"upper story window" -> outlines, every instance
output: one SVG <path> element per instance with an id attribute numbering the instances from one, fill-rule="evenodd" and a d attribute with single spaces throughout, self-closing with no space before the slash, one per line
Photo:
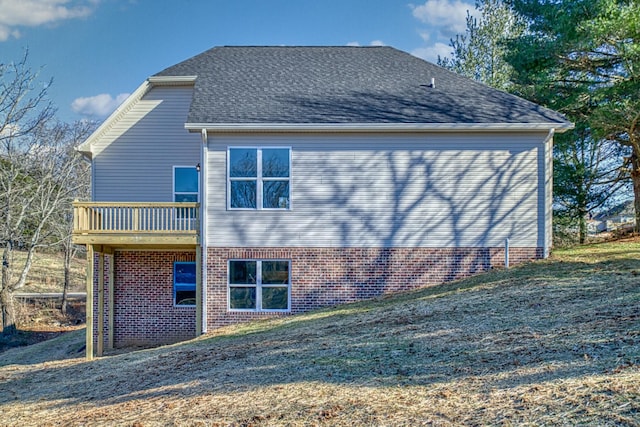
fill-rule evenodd
<path id="1" fill-rule="evenodd" d="M 198 202 L 199 182 L 198 172 L 196 167 L 188 167 L 174 166 L 174 202 Z"/>
<path id="2" fill-rule="evenodd" d="M 199 175 L 196 167 L 188 167 L 174 166 L 174 177 L 173 184 L 174 202 L 198 202 L 199 186 Z M 177 219 L 194 219 L 196 215 L 196 208 L 178 208 L 176 213 Z"/>
<path id="3" fill-rule="evenodd" d="M 229 148 L 228 153 L 228 208 L 233 209 L 290 209 L 290 152 L 290 148 Z"/>

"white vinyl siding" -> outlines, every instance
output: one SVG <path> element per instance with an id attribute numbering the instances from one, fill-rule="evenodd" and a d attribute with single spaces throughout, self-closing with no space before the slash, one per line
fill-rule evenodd
<path id="1" fill-rule="evenodd" d="M 350 135 L 318 136 L 307 135 L 257 136 L 209 136 L 208 167 L 208 219 L 210 224 L 208 240 L 214 246 L 247 247 L 455 247 L 502 246 L 508 237 L 512 246 L 543 247 L 546 236 L 544 219 L 547 207 L 545 189 L 545 133 L 449 134 L 415 135 Z M 226 206 L 226 159 L 228 146 L 291 146 L 291 202 L 295 209 L 288 211 L 227 211 Z"/>
<path id="2" fill-rule="evenodd" d="M 104 135 L 94 146 L 93 174 L 94 189 L 93 200 L 98 201 L 154 202 L 172 202 L 174 197 L 173 184 L 173 165 L 196 165 L 200 159 L 201 138 L 199 134 L 188 133 L 184 128 L 192 96 L 192 88 L 187 86 L 173 86 L 171 87 L 154 87 L 106 131 Z"/>

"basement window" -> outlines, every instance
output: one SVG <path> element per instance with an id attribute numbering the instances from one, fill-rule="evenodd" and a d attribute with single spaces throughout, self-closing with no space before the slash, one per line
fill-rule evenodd
<path id="1" fill-rule="evenodd" d="M 290 260 L 230 260 L 228 268 L 228 307 L 230 311 L 290 312 Z"/>
<path id="2" fill-rule="evenodd" d="M 173 291 L 174 305 L 179 306 L 196 306 L 196 262 L 174 262 L 173 287 Z"/>

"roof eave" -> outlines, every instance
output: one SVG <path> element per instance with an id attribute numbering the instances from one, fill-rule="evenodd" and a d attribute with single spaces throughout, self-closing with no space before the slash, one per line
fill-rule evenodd
<path id="1" fill-rule="evenodd" d="M 148 82 L 155 86 L 160 86 L 179 85 L 190 84 L 195 82 L 198 76 L 192 75 L 188 75 L 186 76 L 152 76 L 147 79 Z"/>
<path id="2" fill-rule="evenodd" d="M 303 132 L 307 133 L 322 132 L 459 132 L 514 132 L 553 131 L 561 133 L 574 128 L 574 124 L 569 122 L 549 122 L 547 123 L 186 123 L 184 128 L 192 132 L 198 132 L 205 130 L 213 132 L 236 133 L 261 132 Z"/>

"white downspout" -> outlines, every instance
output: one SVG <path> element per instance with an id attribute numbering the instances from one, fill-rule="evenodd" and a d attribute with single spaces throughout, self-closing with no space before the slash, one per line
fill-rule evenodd
<path id="1" fill-rule="evenodd" d="M 206 129 L 202 129 L 201 133 L 202 137 L 202 144 L 200 158 L 201 171 L 200 174 L 200 195 L 201 217 L 200 242 L 202 250 L 202 325 L 202 332 L 207 333 L 207 286 L 208 282 L 207 275 L 207 238 L 208 226 L 207 203 L 207 173 L 208 169 L 207 165 L 208 153 L 208 137 Z"/>
<path id="2" fill-rule="evenodd" d="M 544 143 L 545 153 L 544 151 L 545 160 L 545 219 L 544 228 L 543 257 L 548 258 L 549 257 L 552 244 L 553 234 L 553 156 L 553 138 L 555 133 L 555 129 L 550 129 L 547 137 Z"/>

